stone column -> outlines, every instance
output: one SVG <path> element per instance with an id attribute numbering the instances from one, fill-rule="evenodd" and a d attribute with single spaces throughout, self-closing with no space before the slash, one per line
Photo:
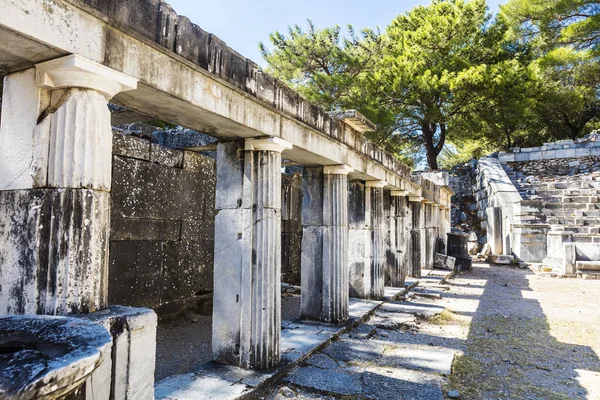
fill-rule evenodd
<path id="1" fill-rule="evenodd" d="M 389 255 L 392 259 L 393 264 L 391 264 L 389 285 L 393 287 L 403 287 L 406 274 L 405 270 L 407 243 L 406 232 L 407 228 L 406 223 L 407 208 L 406 191 L 391 191 L 390 195 L 392 207 L 391 208 L 392 211 L 390 223 L 390 241 L 391 243 L 390 250 L 392 254 Z"/>
<path id="2" fill-rule="evenodd" d="M 371 265 L 371 285 L 369 298 L 380 299 L 384 297 L 385 277 L 385 239 L 386 231 L 384 221 L 384 206 L 383 208 L 384 199 L 383 195 L 386 182 L 382 181 L 367 181 L 365 185 L 366 189 L 366 209 L 369 210 L 372 246 Z"/>
<path id="3" fill-rule="evenodd" d="M 353 170 L 348 165 L 305 168 L 303 178 L 303 211 L 302 215 L 303 225 L 302 258 L 302 318 L 313 319 L 327 322 L 340 323 L 348 319 L 349 281 L 348 270 L 348 185 L 347 174 Z"/>
<path id="4" fill-rule="evenodd" d="M 2 262 L 2 279 L 0 291 L 0 315 L 17 314 L 60 314 L 93 312 L 107 307 L 108 241 L 109 232 L 112 143 L 111 124 L 107 101 L 120 92 L 137 88 L 136 80 L 80 56 L 72 55 L 39 64 L 34 68 L 9 75 L 5 78 L 2 119 L 0 129 L 0 255 Z"/>
<path id="5" fill-rule="evenodd" d="M 421 267 L 422 269 L 425 250 L 423 245 L 422 234 L 422 222 L 423 218 L 422 203 L 423 198 L 419 196 L 411 196 L 409 199 L 409 206 L 411 209 L 411 225 L 410 238 L 409 255 L 410 271 L 409 276 L 416 278 L 421 278 Z"/>
<path id="6" fill-rule="evenodd" d="M 216 361 L 254 369 L 268 369 L 278 366 L 280 358 L 281 296 L 281 151 L 291 148 L 291 144 L 278 138 L 250 139 L 219 143 L 217 150 L 217 173 L 214 268 L 214 295 L 212 342 L 213 356 Z"/>
<path id="7" fill-rule="evenodd" d="M 486 231 L 487 241 L 490 245 L 492 254 L 503 254 L 503 230 L 502 207 L 487 207 L 485 211 L 486 211 L 486 216 L 487 226 Z"/>

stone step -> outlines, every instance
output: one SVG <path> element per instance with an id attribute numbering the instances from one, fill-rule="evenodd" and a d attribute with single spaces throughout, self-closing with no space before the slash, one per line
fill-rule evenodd
<path id="1" fill-rule="evenodd" d="M 588 270 L 577 270 L 577 274 L 582 278 L 587 280 L 588 279 L 600 279 L 600 271 Z"/>
<path id="2" fill-rule="evenodd" d="M 600 260 L 596 261 L 576 261 L 576 270 L 595 271 L 600 272 Z"/>
<path id="3" fill-rule="evenodd" d="M 567 232 L 571 232 L 576 233 L 590 235 L 597 235 L 600 231 L 600 227 L 596 226 L 562 226 L 563 230 Z"/>

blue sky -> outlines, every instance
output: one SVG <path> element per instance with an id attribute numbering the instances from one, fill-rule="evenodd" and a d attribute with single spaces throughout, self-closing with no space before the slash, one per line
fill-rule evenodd
<path id="1" fill-rule="evenodd" d="M 167 0 L 178 14 L 187 16 L 192 21 L 208 32 L 214 33 L 236 51 L 263 66 L 264 64 L 257 45 L 261 41 L 270 46 L 269 34 L 278 30 L 285 32 L 288 26 L 295 24 L 304 25 L 307 18 L 311 19 L 317 27 L 352 24 L 357 29 L 379 27 L 383 30 L 395 16 L 408 10 L 416 5 L 429 3 L 429 0 L 372 0 L 367 2 L 356 0 L 257 0 L 253 1 L 243 0 L 219 0 L 215 1 L 181 0 Z M 508 0 L 487 0 L 491 11 L 498 11 L 498 4 L 504 4 Z"/>

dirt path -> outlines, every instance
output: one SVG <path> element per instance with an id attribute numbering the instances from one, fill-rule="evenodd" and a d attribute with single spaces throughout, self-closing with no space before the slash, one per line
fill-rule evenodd
<path id="1" fill-rule="evenodd" d="M 479 264 L 471 273 L 462 275 L 452 281 L 452 289 L 444 304 L 470 324 L 464 356 L 456 358 L 448 387 L 459 391 L 464 399 L 600 399 L 600 281 L 589 281 L 578 279 L 561 279 L 538 276 L 528 269 L 520 270 Z"/>
<path id="2" fill-rule="evenodd" d="M 308 360 L 306 364 L 292 372 L 267 398 L 272 399 L 296 398 L 305 399 L 371 398 L 418 399 L 429 400 L 448 396 L 450 392 L 457 391 L 461 399 L 589 399 L 600 400 L 600 281 L 586 281 L 579 279 L 561 279 L 537 276 L 533 271 L 476 264 L 472 272 L 462 274 L 449 281 L 448 288 L 433 288 L 432 292 L 441 293 L 441 299 L 420 296 L 407 299 L 405 306 L 441 307 L 447 309 L 433 317 L 410 319 L 405 311 L 382 308 L 366 323 Z M 445 372 L 450 351 L 454 356 L 451 375 Z"/>

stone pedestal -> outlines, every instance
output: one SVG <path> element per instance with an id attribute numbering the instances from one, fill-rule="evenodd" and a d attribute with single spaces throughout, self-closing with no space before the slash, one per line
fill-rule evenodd
<path id="1" fill-rule="evenodd" d="M 281 270 L 281 151 L 292 147 L 289 143 L 277 138 L 269 138 L 219 143 L 217 151 L 217 174 L 214 265 L 214 293 L 212 342 L 213 356 L 216 361 L 256 369 L 269 369 L 277 366 L 280 360 L 279 343 L 281 324 L 281 294 L 280 290 Z"/>
<path id="2" fill-rule="evenodd" d="M 486 211 L 487 229 L 486 227 L 487 243 L 490 245 L 492 254 L 503 254 L 503 240 L 502 207 L 487 207 Z"/>
<path id="3" fill-rule="evenodd" d="M 3 108 L 0 130 L 0 256 L 2 262 L 2 284 L 0 288 L 0 315 L 17 314 L 60 314 L 93 312 L 107 307 L 107 280 L 112 150 L 112 132 L 107 101 L 119 92 L 135 89 L 137 80 L 79 56 L 72 55 L 40 64 L 34 68 L 7 76 L 4 85 Z"/>
<path id="4" fill-rule="evenodd" d="M 302 318 L 338 323 L 345 321 L 348 317 L 348 207 L 348 186 L 347 175 L 352 169 L 342 164 L 341 166 L 305 167 L 303 177 L 303 208 L 302 217 L 303 229 L 302 252 Z"/>

